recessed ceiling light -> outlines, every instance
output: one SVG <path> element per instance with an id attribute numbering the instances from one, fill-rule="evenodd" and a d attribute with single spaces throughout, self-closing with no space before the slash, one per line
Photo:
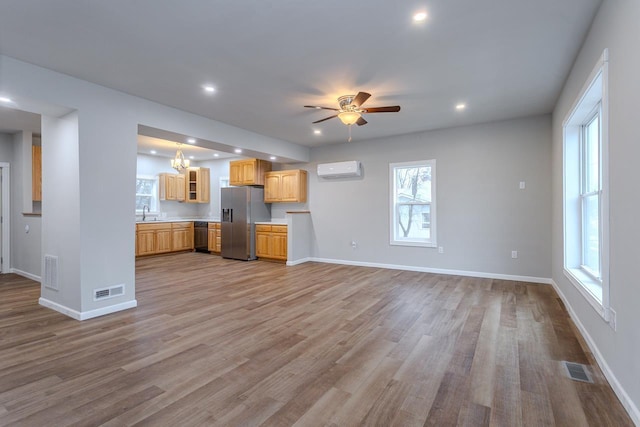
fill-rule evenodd
<path id="1" fill-rule="evenodd" d="M 237 149 L 234 150 L 234 152 L 240 154 L 238 153 L 242 153 L 242 149 L 237 148 Z"/>
<path id="2" fill-rule="evenodd" d="M 204 85 L 203 88 L 205 92 L 210 94 L 215 92 L 215 87 L 214 87 L 210 85 Z"/>
<path id="3" fill-rule="evenodd" d="M 214 153 L 214 157 L 219 157 L 219 154 L 218 153 Z"/>
<path id="4" fill-rule="evenodd" d="M 188 140 L 187 138 L 187 142 L 190 144 L 195 144 L 196 142 L 197 141 L 193 138 L 189 138 Z"/>
<path id="5" fill-rule="evenodd" d="M 425 12 L 418 12 L 413 15 L 413 20 L 416 22 L 420 22 L 425 21 L 427 17 L 427 13 Z"/>
<path id="6" fill-rule="evenodd" d="M 188 157 L 190 158 L 189 159 L 193 160 L 194 158 L 194 156 L 192 155 Z"/>
<path id="7" fill-rule="evenodd" d="M 317 129 L 313 131 L 315 133 L 313 134 L 320 135 L 322 133 L 321 130 L 317 130 Z"/>
<path id="8" fill-rule="evenodd" d="M 11 103 L 13 99 L 3 96 L 0 97 L 0 102 L 9 103 Z"/>
<path id="9" fill-rule="evenodd" d="M 457 104 L 455 108 L 460 111 L 465 109 L 466 108 L 466 104 L 462 103 L 458 103 L 460 104 Z"/>
<path id="10" fill-rule="evenodd" d="M 276 160 L 276 156 L 270 156 L 270 160 Z"/>
<path id="11" fill-rule="evenodd" d="M 157 152 L 156 150 L 151 150 L 150 153 L 154 155 L 158 153 Z"/>

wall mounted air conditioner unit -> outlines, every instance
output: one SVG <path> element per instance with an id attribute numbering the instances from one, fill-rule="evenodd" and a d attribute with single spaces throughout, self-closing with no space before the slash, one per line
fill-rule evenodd
<path id="1" fill-rule="evenodd" d="M 354 161 L 347 161 L 331 163 L 319 164 L 317 166 L 317 173 L 318 177 L 327 178 L 359 177 L 362 173 L 360 161 Z"/>

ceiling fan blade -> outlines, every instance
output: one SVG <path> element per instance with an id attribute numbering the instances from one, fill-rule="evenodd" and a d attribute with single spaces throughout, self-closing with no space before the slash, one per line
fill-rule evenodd
<path id="1" fill-rule="evenodd" d="M 359 92 L 352 101 L 350 105 L 351 105 L 357 108 L 361 106 L 371 95 L 371 94 L 364 92 Z"/>
<path id="2" fill-rule="evenodd" d="M 337 115 L 333 115 L 331 116 L 330 116 L 326 118 L 316 121 L 312 122 L 314 124 L 318 123 L 323 122 L 332 118 L 337 117 Z"/>
<path id="3" fill-rule="evenodd" d="M 306 105 L 303 107 L 307 108 L 322 109 L 335 111 L 339 111 L 339 109 L 335 108 L 326 107 L 316 106 Z"/>
<path id="4" fill-rule="evenodd" d="M 399 106 L 387 106 L 385 107 L 376 107 L 363 109 L 364 114 L 365 113 L 373 113 L 392 112 L 396 112 L 400 111 L 401 107 Z"/>
<path id="5" fill-rule="evenodd" d="M 366 124 L 368 123 L 362 116 L 357 120 L 356 124 L 359 126 L 361 126 Z"/>

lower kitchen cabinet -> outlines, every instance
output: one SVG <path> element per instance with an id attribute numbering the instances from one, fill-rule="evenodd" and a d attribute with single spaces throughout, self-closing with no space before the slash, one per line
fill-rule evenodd
<path id="1" fill-rule="evenodd" d="M 287 261 L 287 225 L 272 225 L 256 224 L 256 255 L 258 258 L 278 260 Z"/>
<path id="2" fill-rule="evenodd" d="M 152 255 L 187 250 L 193 250 L 193 222 L 162 222 L 160 223 L 145 223 L 136 225 L 136 256 L 141 256 Z"/>
<path id="3" fill-rule="evenodd" d="M 208 249 L 210 252 L 221 253 L 221 224 L 218 222 L 210 222 L 208 225 Z"/>
<path id="4" fill-rule="evenodd" d="M 194 226 L 193 222 L 179 222 L 177 223 L 172 223 L 172 242 L 171 246 L 173 251 L 194 250 Z"/>

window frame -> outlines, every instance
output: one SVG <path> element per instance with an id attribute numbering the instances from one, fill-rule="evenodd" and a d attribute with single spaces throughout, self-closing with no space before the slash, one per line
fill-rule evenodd
<path id="1" fill-rule="evenodd" d="M 159 215 L 159 177 L 150 175 L 136 175 L 136 180 L 147 180 L 154 181 L 152 189 L 151 194 L 144 194 L 136 192 L 136 197 L 141 196 L 151 196 L 151 202 L 149 207 L 149 211 L 145 214 L 155 215 Z M 137 209 L 136 207 L 135 213 L 141 215 L 142 215 L 142 209 Z"/>
<path id="2" fill-rule="evenodd" d="M 602 285 L 602 255 L 602 217 L 598 211 L 598 268 L 597 272 L 590 268 L 585 260 L 588 246 L 586 226 L 586 211 L 587 199 L 595 198 L 600 207 L 602 197 L 601 160 L 602 156 L 601 151 L 601 145 L 602 136 L 600 131 L 602 118 L 602 102 L 598 102 L 593 111 L 581 126 L 580 135 L 580 193 L 579 195 L 581 207 L 581 237 L 582 241 L 581 254 L 581 261 L 580 268 L 595 281 Z M 598 122 L 598 129 L 600 134 L 598 140 L 598 181 L 596 190 L 590 190 L 588 180 L 589 159 L 587 154 L 588 134 L 588 128 L 596 119 Z"/>
<path id="3" fill-rule="evenodd" d="M 395 246 L 407 246 L 433 248 L 437 247 L 436 218 L 436 159 L 426 160 L 404 162 L 389 163 L 389 193 L 390 201 L 389 205 L 390 209 L 389 218 L 390 245 Z M 431 200 L 428 202 L 404 203 L 400 205 L 411 205 L 430 206 L 430 235 L 429 239 L 412 239 L 408 238 L 398 239 L 396 236 L 396 221 L 399 204 L 396 203 L 396 197 L 395 172 L 397 168 L 406 168 L 408 167 L 429 167 L 431 170 Z M 422 230 L 422 219 L 417 226 Z"/>
<path id="4" fill-rule="evenodd" d="M 611 316 L 609 301 L 609 203 L 608 134 L 609 113 L 608 108 L 608 51 L 605 49 L 564 120 L 563 127 L 563 273 L 586 300 L 605 321 L 610 322 Z M 586 236 L 585 210 L 586 198 L 596 195 L 598 203 L 598 219 L 599 275 L 584 264 L 587 245 Z M 587 168 L 586 143 L 586 128 L 596 117 L 599 121 L 598 176 L 598 185 L 596 191 L 586 191 Z"/>

